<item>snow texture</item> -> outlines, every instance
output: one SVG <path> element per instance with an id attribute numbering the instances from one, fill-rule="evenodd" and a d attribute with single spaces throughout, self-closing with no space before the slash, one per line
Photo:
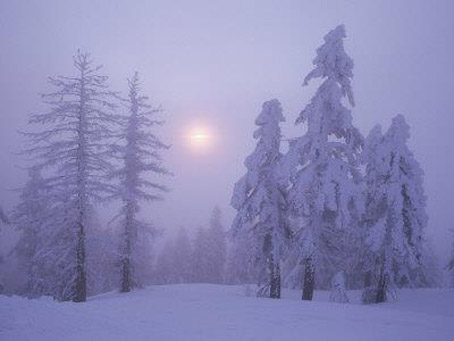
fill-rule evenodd
<path id="1" fill-rule="evenodd" d="M 398 301 L 371 306 L 359 304 L 360 291 L 349 292 L 352 304 L 340 304 L 328 302 L 329 292 L 316 291 L 312 302 L 300 301 L 300 292 L 284 290 L 282 300 L 271 300 L 245 296 L 244 287 L 201 284 L 155 286 L 127 294 L 109 293 L 89 298 L 86 303 L 74 304 L 67 302 L 58 303 L 48 298 L 30 300 L 25 298 L 0 296 L 0 340 L 26 340 L 42 341 L 59 340 L 242 340 L 313 340 L 390 340 L 411 341 L 426 340 L 449 341 L 454 334 L 454 291 L 438 289 L 401 290 Z"/>

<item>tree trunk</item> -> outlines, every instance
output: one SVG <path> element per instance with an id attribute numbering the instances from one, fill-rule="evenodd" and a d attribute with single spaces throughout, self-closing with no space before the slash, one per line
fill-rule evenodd
<path id="1" fill-rule="evenodd" d="M 382 274 L 379 279 L 377 286 L 376 304 L 377 303 L 385 302 L 387 299 L 386 295 L 387 289 L 387 275 L 384 275 Z"/>
<path id="2" fill-rule="evenodd" d="M 366 304 L 376 303 L 376 287 L 373 285 L 372 280 L 372 274 L 370 270 L 365 273 L 364 278 L 364 288 L 362 294 L 362 301 L 365 305 Z"/>
<path id="3" fill-rule="evenodd" d="M 130 202 L 127 202 L 126 207 L 125 235 L 125 247 L 122 260 L 121 269 L 121 283 L 120 292 L 131 292 L 133 284 L 132 283 L 131 245 L 132 231 L 132 225 L 133 217 L 132 206 Z"/>
<path id="4" fill-rule="evenodd" d="M 131 290 L 131 284 L 130 267 L 130 263 L 129 258 L 124 258 L 122 261 L 122 276 L 120 292 L 130 292 Z"/>
<path id="5" fill-rule="evenodd" d="M 364 276 L 364 287 L 366 288 L 370 287 L 372 283 L 371 282 L 371 271 L 367 271 Z"/>
<path id="6" fill-rule="evenodd" d="M 125 254 L 123 255 L 122 264 L 122 268 L 121 285 L 120 292 L 130 292 L 132 287 L 131 264 L 130 258 L 131 256 L 130 233 L 129 229 L 126 229 L 125 242 L 126 243 L 125 248 Z"/>
<path id="7" fill-rule="evenodd" d="M 311 257 L 309 257 L 305 259 L 305 272 L 303 286 L 303 291 L 302 300 L 312 300 L 314 288 L 315 276 L 315 267 L 313 263 L 313 261 Z"/>
<path id="8" fill-rule="evenodd" d="M 87 293 L 86 292 L 86 280 L 85 257 L 85 235 L 84 226 L 82 222 L 80 222 L 78 232 L 77 238 L 76 255 L 76 272 L 75 291 L 73 299 L 73 302 L 85 302 Z"/>
<path id="9" fill-rule="evenodd" d="M 274 262 L 272 262 L 271 267 L 272 267 L 270 282 L 270 298 L 276 299 L 280 299 L 281 295 L 281 287 L 280 272 L 280 268 L 279 264 L 274 264 Z"/>

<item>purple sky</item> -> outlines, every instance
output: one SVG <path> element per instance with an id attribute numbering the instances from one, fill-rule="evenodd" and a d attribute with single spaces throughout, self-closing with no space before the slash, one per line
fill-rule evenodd
<path id="1" fill-rule="evenodd" d="M 10 209 L 17 195 L 7 190 L 20 185 L 24 178 L 19 157 L 13 154 L 20 150 L 22 141 L 16 130 L 25 128 L 28 114 L 41 108 L 38 92 L 46 90 L 46 76 L 72 72 L 71 56 L 79 49 L 91 52 L 96 61 L 103 64 L 115 90 L 125 91 L 127 79 L 135 69 L 141 73 L 144 90 L 156 104 L 162 104 L 167 122 L 161 133 L 162 138 L 173 146 L 167 157 L 167 165 L 176 174 L 170 183 L 173 190 L 164 202 L 145 208 L 146 214 L 160 226 L 171 231 L 181 226 L 192 229 L 206 222 L 213 205 L 218 203 L 224 212 L 227 226 L 234 213 L 228 204 L 234 182 L 244 173 L 243 161 L 253 148 L 253 123 L 263 101 L 276 97 L 281 101 L 287 120 L 284 130 L 288 137 L 301 132 L 293 127 L 294 120 L 315 90 L 301 87 L 302 77 L 311 70 L 311 62 L 325 34 L 340 23 L 346 24 L 348 38 L 344 45 L 355 62 L 354 89 L 357 105 L 353 112 L 354 122 L 365 135 L 376 122 L 386 129 L 395 114 L 404 114 L 412 129 L 411 146 L 426 173 L 425 179 L 430 222 L 427 234 L 434 240 L 439 254 L 445 256 L 452 241 L 447 229 L 454 227 L 454 212 L 450 199 L 454 189 L 453 139 L 449 137 L 453 123 L 451 102 L 454 94 L 453 1 L 363 1 L 244 0 L 136 1 L 88 0 L 84 1 L 38 0 L 21 1 L 3 0 L 0 4 L 0 180 L 0 204 Z M 202 121 L 216 132 L 217 145 L 210 153 L 199 154 L 191 152 L 183 136 L 195 121 Z"/>

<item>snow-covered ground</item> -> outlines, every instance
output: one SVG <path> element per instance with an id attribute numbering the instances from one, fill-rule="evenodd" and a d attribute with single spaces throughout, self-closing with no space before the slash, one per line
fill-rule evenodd
<path id="1" fill-rule="evenodd" d="M 285 291 L 282 300 L 261 299 L 247 296 L 245 287 L 199 284 L 154 286 L 128 294 L 110 293 L 90 298 L 85 304 L 58 303 L 46 298 L 32 300 L 16 297 L 0 296 L 0 340 L 292 340 L 454 340 L 454 290 L 441 289 L 407 290 L 399 291 L 399 300 L 379 305 L 366 306 L 359 304 L 359 292 L 349 292 L 352 303 L 348 304 L 331 303 L 327 300 L 329 293 L 317 291 L 314 302 L 302 302 L 298 291 Z"/>

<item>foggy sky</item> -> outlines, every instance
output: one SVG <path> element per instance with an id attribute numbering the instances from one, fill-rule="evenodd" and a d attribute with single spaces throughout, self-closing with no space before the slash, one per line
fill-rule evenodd
<path id="1" fill-rule="evenodd" d="M 136 70 L 141 74 L 144 91 L 155 105 L 162 105 L 167 122 L 158 135 L 173 146 L 165 157 L 167 167 L 176 174 L 169 182 L 172 189 L 165 202 L 143 206 L 146 214 L 158 226 L 171 231 L 181 226 L 193 229 L 207 222 L 212 207 L 218 203 L 223 211 L 227 227 L 234 213 L 229 206 L 233 185 L 245 171 L 243 160 L 253 149 L 254 122 L 263 101 L 276 97 L 281 101 L 287 121 L 283 129 L 287 137 L 302 133 L 302 129 L 293 127 L 296 117 L 315 91 L 313 87 L 301 87 L 303 77 L 311 70 L 315 51 L 329 30 L 342 23 L 347 28 L 346 50 L 355 62 L 353 87 L 357 104 L 353 111 L 354 122 L 364 135 L 378 122 L 386 129 L 394 115 L 403 113 L 411 127 L 410 145 L 425 172 L 425 186 L 428 197 L 429 228 L 426 235 L 434 240 L 438 254 L 446 255 L 452 239 L 447 229 L 454 227 L 454 213 L 450 196 L 454 191 L 454 173 L 453 140 L 450 136 L 454 120 L 451 102 L 454 94 L 453 1 L 352 1 L 254 0 L 129 1 L 95 0 L 78 1 L 44 0 L 23 1 L 1 0 L 0 8 L 0 204 L 10 210 L 18 194 L 8 191 L 23 184 L 24 172 L 17 167 L 24 164 L 16 154 L 21 148 L 23 140 L 16 131 L 26 129 L 27 115 L 43 108 L 38 93 L 47 90 L 46 77 L 54 75 L 72 73 L 72 57 L 78 48 L 91 53 L 96 62 L 103 64 L 113 90 L 126 91 L 126 79 Z M 215 132 L 216 142 L 210 153 L 195 153 L 189 149 L 184 137 L 189 127 L 199 120 Z"/>

